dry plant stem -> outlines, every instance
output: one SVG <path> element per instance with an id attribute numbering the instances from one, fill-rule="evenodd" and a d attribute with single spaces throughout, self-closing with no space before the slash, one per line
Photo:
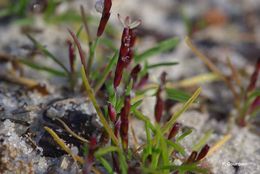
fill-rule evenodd
<path id="1" fill-rule="evenodd" d="M 32 87 L 37 85 L 38 83 L 38 82 L 32 79 L 27 78 L 23 77 L 20 77 L 16 75 L 14 71 L 8 71 L 10 72 L 6 74 L 9 74 L 3 77 L 0 76 L 0 80 L 2 78 L 8 81 L 19 84 L 23 85 L 27 87 Z"/>
<path id="2" fill-rule="evenodd" d="M 77 46 L 78 50 L 81 60 L 82 64 L 84 68 L 85 72 L 87 72 L 86 55 L 85 57 L 82 47 L 81 46 L 81 45 L 78 40 L 75 34 L 69 29 L 68 30 L 69 32 Z"/>
<path id="3" fill-rule="evenodd" d="M 86 76 L 86 72 L 83 66 L 81 68 L 81 73 L 83 77 L 83 82 L 85 86 L 86 90 L 87 93 L 89 98 L 96 110 L 97 114 L 98 115 L 101 122 L 107 132 L 111 138 L 114 144 L 117 146 L 119 145 L 118 140 L 114 134 L 112 129 L 111 129 L 102 112 L 95 98 L 95 96 L 91 88 L 88 80 Z"/>
<path id="4" fill-rule="evenodd" d="M 229 57 L 227 57 L 227 64 L 231 70 L 232 74 L 232 77 L 234 77 L 234 79 L 237 85 L 241 88 L 242 88 L 241 83 L 240 76 L 238 72 L 236 66 L 235 68 L 231 61 Z"/>
<path id="5" fill-rule="evenodd" d="M 233 94 L 233 95 L 235 98 L 235 102 L 236 106 L 240 106 L 239 105 L 237 102 L 239 101 L 239 96 L 236 91 L 233 85 L 232 84 L 226 76 L 215 66 L 213 62 L 212 62 L 204 55 L 200 52 L 196 46 L 192 44 L 191 40 L 187 37 L 185 39 L 186 44 L 191 48 L 191 49 L 194 53 L 199 58 L 207 65 L 210 70 L 217 74 L 220 78 L 224 80 L 224 81 L 230 89 Z"/>
<path id="6" fill-rule="evenodd" d="M 44 127 L 44 128 L 53 138 L 58 145 L 65 151 L 72 156 L 72 158 L 76 161 L 81 162 L 79 163 L 84 164 L 84 159 L 77 155 L 74 155 L 70 148 L 66 145 L 64 141 L 51 129 L 48 127 Z"/>
<path id="7" fill-rule="evenodd" d="M 192 86 L 201 84 L 214 81 L 218 81 L 220 80 L 219 76 L 215 75 L 217 74 L 211 73 L 204 73 L 206 74 L 202 74 L 195 76 L 179 81 L 172 83 L 174 82 L 167 82 L 166 84 L 166 88 L 171 88 L 182 87 L 186 88 L 184 87 L 190 87 Z"/>
<path id="8" fill-rule="evenodd" d="M 70 155 L 71 155 L 73 159 L 83 165 L 85 162 L 83 158 L 77 155 L 73 154 L 73 152 L 71 150 L 65 143 L 53 130 L 48 127 L 44 127 L 44 128 L 53 138 L 58 145 L 65 151 Z M 91 170 L 96 174 L 100 174 L 99 170 L 92 166 Z"/>
<path id="9" fill-rule="evenodd" d="M 226 134 L 226 135 L 212 146 L 206 156 L 207 157 L 211 156 L 215 152 L 219 149 L 228 141 L 229 141 L 232 136 L 230 135 L 232 134 Z"/>
<path id="10" fill-rule="evenodd" d="M 78 135 L 69 128 L 66 123 L 61 120 L 62 119 L 56 118 L 56 120 L 57 120 L 62 124 L 66 131 L 79 140 L 85 143 L 89 143 L 90 142 L 86 139 Z"/>

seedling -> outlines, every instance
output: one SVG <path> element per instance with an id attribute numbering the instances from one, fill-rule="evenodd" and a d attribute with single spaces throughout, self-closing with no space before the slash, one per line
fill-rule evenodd
<path id="1" fill-rule="evenodd" d="M 153 68 L 176 65 L 176 62 L 164 62 L 156 64 L 148 64 L 147 60 L 150 56 L 174 49 L 178 42 L 178 38 L 172 38 L 162 42 L 142 53 L 135 52 L 135 45 L 136 35 L 135 31 L 141 23 L 140 19 L 132 23 L 129 16 L 122 20 L 119 14 L 118 17 L 123 25 L 123 30 L 121 38 L 121 46 L 108 61 L 104 61 L 108 55 L 103 55 L 102 62 L 108 62 L 103 66 L 98 66 L 95 55 L 96 51 L 100 45 L 106 43 L 100 42 L 101 38 L 106 36 L 106 27 L 111 14 L 112 0 L 97 1 L 103 8 L 96 7 L 102 14 L 96 37 L 91 36 L 89 32 L 89 26 L 86 20 L 84 9 L 81 6 L 81 12 L 84 26 L 88 39 L 89 48 L 87 55 L 84 51 L 78 38 L 80 34 L 75 34 L 71 29 L 67 29 L 74 43 L 68 40 L 68 51 L 70 67 L 68 68 L 42 45 L 32 37 L 28 36 L 37 48 L 48 57 L 60 66 L 63 71 L 61 73 L 68 78 L 73 89 L 78 80 L 75 51 L 74 44 L 78 51 L 81 62 L 81 71 L 82 81 L 89 99 L 96 111 L 98 117 L 103 127 L 101 139 L 94 135 L 87 139 L 78 135 L 62 120 L 57 120 L 68 133 L 80 142 L 86 144 L 87 150 L 87 154 L 83 156 L 73 154 L 72 151 L 55 131 L 49 127 L 44 128 L 54 139 L 57 144 L 76 161 L 81 164 L 85 173 L 89 173 L 90 171 L 97 172 L 100 165 L 110 173 L 116 172 L 125 174 L 128 173 L 170 173 L 175 172 L 179 173 L 194 172 L 206 173 L 208 171 L 199 164 L 206 156 L 210 146 L 205 145 L 205 139 L 199 143 L 198 148 L 189 155 L 189 150 L 185 148 L 179 143 L 191 133 L 191 130 L 185 131 L 182 125 L 177 122 L 178 118 L 197 100 L 201 90 L 200 88 L 195 91 L 193 95 L 185 95 L 177 90 L 167 87 L 166 73 L 162 73 L 159 84 L 154 84 L 150 89 L 145 87 L 150 86 L 149 75 L 149 70 Z M 156 104 L 154 108 L 154 117 L 157 122 L 154 123 L 139 110 L 143 100 L 147 95 L 156 97 Z M 166 111 L 164 105 L 165 101 L 165 97 L 169 98 L 171 97 L 184 103 L 182 107 L 170 116 L 169 121 L 165 121 L 164 116 Z M 139 139 L 136 135 L 135 130 L 130 127 L 133 118 L 143 122 L 146 138 L 142 144 L 138 143 Z M 92 67 L 95 66 L 100 73 L 93 79 Z M 129 137 L 131 129 L 134 139 L 134 147 Z M 57 70 L 50 71 L 49 69 L 43 69 L 53 74 Z M 155 92 L 147 94 L 148 90 L 153 90 Z M 99 96 L 100 92 L 104 95 Z"/>
<path id="2" fill-rule="evenodd" d="M 203 61 L 210 70 L 222 80 L 223 80 L 232 93 L 233 94 L 234 102 L 233 104 L 236 109 L 237 116 L 236 119 L 238 125 L 244 127 L 258 112 L 260 108 L 260 102 L 259 104 L 260 96 L 259 90 L 256 86 L 259 74 L 260 68 L 260 57 L 257 61 L 255 66 L 254 71 L 250 78 L 248 86 L 243 86 L 240 80 L 241 76 L 239 72 L 236 67 L 232 64 L 229 58 L 227 58 L 227 64 L 231 71 L 231 78 L 228 76 L 224 74 L 215 66 L 213 62 L 204 55 L 197 49 L 195 45 L 193 45 L 189 38 L 186 38 L 186 43 L 197 56 L 199 58 Z"/>

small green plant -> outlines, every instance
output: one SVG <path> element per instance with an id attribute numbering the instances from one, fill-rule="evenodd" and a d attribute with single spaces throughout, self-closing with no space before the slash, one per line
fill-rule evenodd
<path id="1" fill-rule="evenodd" d="M 62 139 L 49 127 L 44 127 L 63 150 L 72 156 L 72 158 L 83 166 L 84 173 L 98 172 L 97 166 L 101 166 L 106 169 L 108 173 L 156 173 L 207 173 L 208 170 L 202 167 L 201 163 L 206 156 L 209 150 L 209 146 L 205 143 L 209 134 L 199 142 L 195 146 L 190 154 L 188 150 L 183 147 L 180 142 L 192 132 L 191 129 L 184 131 L 183 126 L 176 121 L 197 99 L 202 89 L 197 89 L 192 96 L 177 90 L 167 87 L 166 82 L 167 82 L 166 73 L 162 73 L 159 84 L 156 84 L 149 88 L 149 70 L 153 68 L 176 65 L 176 62 L 164 62 L 157 64 L 148 64 L 147 60 L 150 56 L 164 52 L 174 48 L 178 42 L 178 38 L 173 38 L 163 41 L 154 47 L 138 54 L 134 49 L 136 37 L 136 30 L 141 23 L 140 19 L 131 23 L 130 17 L 126 17 L 123 21 L 119 14 L 118 17 L 123 25 L 123 29 L 120 49 L 115 51 L 107 64 L 100 66 L 96 64 L 96 50 L 102 42 L 98 42 L 105 33 L 105 29 L 110 16 L 110 11 L 112 4 L 112 0 L 103 0 L 103 8 L 99 9 L 102 14 L 97 33 L 96 40 L 90 35 L 83 7 L 81 7 L 82 18 L 85 30 L 88 37 L 89 52 L 87 55 L 83 50 L 80 42 L 78 39 L 81 29 L 75 34 L 72 30 L 68 30 L 71 37 L 74 43 L 70 40 L 67 41 L 70 67 L 68 68 L 55 56 L 51 53 L 40 43 L 35 40 L 32 36 L 28 35 L 28 37 L 34 44 L 37 49 L 61 67 L 61 71 L 40 65 L 34 62 L 22 60 L 21 62 L 32 68 L 45 71 L 53 75 L 67 77 L 73 90 L 79 81 L 78 74 L 75 63 L 76 56 L 75 51 L 77 47 L 81 62 L 81 68 L 80 72 L 85 90 L 96 111 L 100 121 L 103 125 L 104 131 L 100 140 L 93 136 L 88 140 L 75 134 L 64 122 L 61 122 L 65 129 L 74 137 L 86 144 L 87 153 L 84 157 L 74 154 Z M 155 124 L 140 111 L 142 100 L 148 95 L 156 97 L 156 104 L 154 108 L 154 112 Z M 172 114 L 168 121 L 163 120 L 165 114 L 165 98 L 163 93 L 166 93 L 166 97 L 183 102 L 183 106 L 178 110 Z M 133 118 L 143 122 L 146 136 L 146 140 L 140 144 L 131 125 Z M 134 138 L 134 145 L 129 141 L 130 129 Z M 98 97 L 99 92 L 105 94 L 103 98 Z M 95 76 L 94 71 L 94 65 L 99 74 Z M 104 63 L 107 56 L 106 55 L 101 59 Z M 99 106 L 102 100 L 103 107 Z M 152 89 L 152 94 L 147 92 Z"/>
<path id="2" fill-rule="evenodd" d="M 247 87 L 243 86 L 243 82 L 242 84 L 241 81 L 242 76 L 239 72 L 237 68 L 232 64 L 230 59 L 228 57 L 227 60 L 227 64 L 231 71 L 231 75 L 230 76 L 223 74 L 213 62 L 204 55 L 197 49 L 195 45 L 193 45 L 189 38 L 186 38 L 186 42 L 187 44 L 191 49 L 205 64 L 219 79 L 223 80 L 233 95 L 234 100 L 233 104 L 235 108 L 238 115 L 236 118 L 236 121 L 238 125 L 244 127 L 248 123 L 256 116 L 260 109 L 260 92 L 258 87 L 257 89 L 257 82 L 260 70 L 260 58 L 258 58 L 258 60 L 255 65 L 254 71 L 251 76 L 249 81 Z"/>

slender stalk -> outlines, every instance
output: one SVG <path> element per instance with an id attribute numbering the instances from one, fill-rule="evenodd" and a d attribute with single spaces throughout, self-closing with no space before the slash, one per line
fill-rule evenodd
<path id="1" fill-rule="evenodd" d="M 95 52 L 99 39 L 100 38 L 95 38 L 97 39 L 93 42 L 95 43 L 90 43 L 89 48 L 90 48 L 90 52 L 89 55 L 90 53 L 87 65 L 87 68 L 88 72 L 86 73 L 90 74 L 91 68 L 94 60 Z"/>
<path id="2" fill-rule="evenodd" d="M 90 100 L 95 108 L 101 122 L 107 132 L 111 138 L 114 144 L 118 146 L 119 144 L 118 140 L 114 134 L 112 129 L 111 129 L 102 112 L 95 98 L 94 92 L 93 92 L 91 88 L 88 80 L 86 76 L 85 68 L 82 65 L 81 69 L 81 73 L 84 85 L 85 85 L 86 91 Z"/>

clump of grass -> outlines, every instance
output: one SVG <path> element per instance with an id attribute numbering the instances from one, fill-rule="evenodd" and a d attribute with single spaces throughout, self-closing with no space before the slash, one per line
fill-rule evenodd
<path id="1" fill-rule="evenodd" d="M 177 90 L 167 87 L 166 82 L 167 82 L 166 73 L 162 73 L 159 84 L 156 84 L 149 89 L 144 87 L 149 86 L 149 70 L 153 68 L 176 65 L 176 62 L 164 62 L 157 64 L 148 64 L 147 60 L 150 56 L 164 52 L 174 48 L 178 42 L 178 38 L 172 38 L 162 42 L 142 53 L 135 53 L 135 45 L 136 35 L 135 31 L 141 23 L 140 19 L 131 23 L 130 17 L 126 17 L 123 21 L 118 14 L 119 19 L 123 25 L 123 29 L 120 49 L 116 50 L 110 60 L 102 62 L 109 62 L 103 66 L 99 66 L 95 64 L 96 59 L 95 54 L 96 50 L 101 42 L 96 42 L 106 34 L 106 26 L 110 16 L 111 0 L 105 0 L 101 10 L 102 14 L 96 37 L 88 36 L 89 47 L 88 54 L 84 53 L 80 42 L 78 38 L 80 34 L 75 34 L 71 29 L 67 30 L 74 42 L 68 41 L 68 51 L 70 67 L 68 68 L 63 64 L 41 44 L 29 35 L 28 37 L 40 51 L 59 65 L 63 71 L 58 73 L 50 68 L 44 68 L 40 69 L 55 75 L 62 73 L 70 82 L 72 89 L 78 81 L 79 82 L 75 62 L 76 57 L 74 43 L 78 50 L 81 62 L 81 75 L 85 90 L 97 113 L 97 115 L 104 128 L 104 137 L 99 139 L 95 137 L 83 142 L 87 147 L 87 154 L 83 157 L 74 154 L 58 135 L 54 131 L 47 127 L 45 128 L 59 145 L 77 161 L 82 165 L 85 173 L 89 173 L 90 171 L 97 172 L 97 166 L 102 165 L 110 174 L 115 172 L 124 174 L 129 173 L 184 173 L 188 172 L 203 173 L 208 171 L 199 164 L 207 155 L 210 146 L 205 145 L 205 138 L 197 145 L 195 150 L 189 155 L 187 150 L 179 143 L 191 133 L 191 130 L 181 133 L 182 125 L 176 121 L 197 99 L 202 89 L 197 89 L 191 96 Z M 156 97 L 156 104 L 154 108 L 154 117 L 157 122 L 154 123 L 139 110 L 143 99 L 148 95 Z M 173 98 L 184 103 L 181 108 L 171 115 L 168 121 L 163 120 L 165 113 L 165 97 L 169 98 Z M 146 136 L 146 140 L 141 144 L 139 144 L 134 129 L 130 129 L 131 122 L 135 118 L 144 123 L 144 129 Z M 84 10 L 81 6 L 81 11 L 83 22 L 87 35 L 90 35 Z M 135 144 L 133 147 L 129 139 L 130 130 L 133 135 Z M 102 72 L 93 79 L 93 66 L 96 71 Z M 39 66 L 35 63 L 23 63 L 31 67 Z M 99 92 L 105 94 L 103 98 L 98 97 Z M 74 135 L 79 140 L 85 137 Z M 153 94 L 146 94 L 150 90 L 154 90 Z M 166 92 L 166 96 L 162 95 Z M 100 105 L 100 101 L 104 101 Z"/>

